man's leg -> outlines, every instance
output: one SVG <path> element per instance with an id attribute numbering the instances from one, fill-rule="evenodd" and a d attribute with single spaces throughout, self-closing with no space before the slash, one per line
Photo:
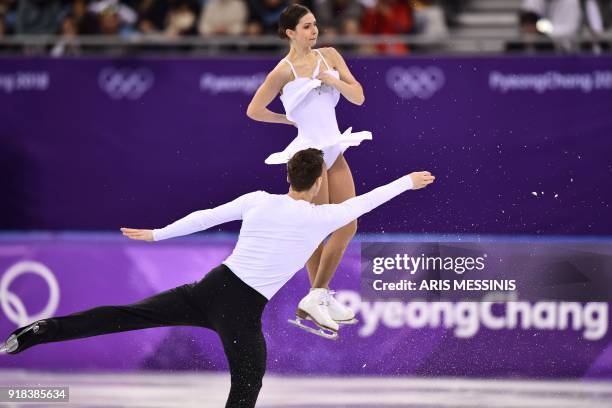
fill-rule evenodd
<path id="1" fill-rule="evenodd" d="M 266 367 L 266 346 L 262 331 L 261 318 L 268 300 L 261 294 L 245 283 L 226 267 L 225 273 L 217 275 L 214 280 L 215 296 L 210 303 L 206 305 L 206 313 L 213 329 L 219 334 L 229 365 L 231 377 L 231 389 L 225 408 L 254 408 L 260 390 Z"/>
<path id="2" fill-rule="evenodd" d="M 262 380 L 265 374 L 267 353 L 265 340 L 261 330 L 257 331 L 242 331 L 233 333 L 229 332 L 220 331 L 220 336 L 229 364 L 231 379 L 231 387 L 229 396 L 225 408 L 251 408 L 255 406 L 262 384 Z"/>
<path id="3" fill-rule="evenodd" d="M 19 344 L 17 349 L 8 353 L 16 354 L 38 344 L 69 340 L 120 332 L 156 327 L 189 325 L 193 326 L 210 327 L 200 307 L 193 302 L 194 297 L 190 293 L 202 282 L 182 285 L 160 293 L 132 304 L 116 306 L 102 306 L 64 316 L 56 317 L 42 320 L 44 329 L 35 334 L 32 330 L 17 338 Z M 11 334 L 18 335 L 26 326 L 16 330 Z"/>

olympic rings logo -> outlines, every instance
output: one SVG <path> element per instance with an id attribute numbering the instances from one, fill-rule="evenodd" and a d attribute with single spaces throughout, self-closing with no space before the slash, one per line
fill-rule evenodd
<path id="1" fill-rule="evenodd" d="M 434 94 L 442 88 L 445 82 L 445 77 L 443 72 L 439 68 L 430 66 L 426 68 L 412 67 L 406 69 L 401 67 L 393 67 L 387 72 L 386 79 L 388 85 L 397 95 L 403 99 L 413 99 L 411 98 L 427 99 L 431 98 Z"/>
<path id="2" fill-rule="evenodd" d="M 121 99 L 136 100 L 142 97 L 154 84 L 154 75 L 151 70 L 144 68 L 133 69 L 129 68 L 121 68 L 107 67 L 101 71 L 98 78 L 98 82 L 101 89 L 113 99 L 119 100 Z"/>
<path id="3" fill-rule="evenodd" d="M 4 275 L 0 278 L 0 305 L 5 315 L 14 323 L 19 327 L 24 326 L 32 322 L 52 316 L 58 308 L 60 296 L 58 283 L 52 271 L 41 263 L 32 261 L 23 261 L 17 263 L 8 269 Z M 18 295 L 10 291 L 9 287 L 16 278 L 25 273 L 33 273 L 42 277 L 47 283 L 49 290 L 49 299 L 46 306 L 40 313 L 30 316 L 23 302 Z"/>

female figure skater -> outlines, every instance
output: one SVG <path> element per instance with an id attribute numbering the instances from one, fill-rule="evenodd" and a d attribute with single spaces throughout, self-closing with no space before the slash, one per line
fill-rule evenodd
<path id="1" fill-rule="evenodd" d="M 300 269 L 322 239 L 333 231 L 407 190 L 423 188 L 435 180 L 429 172 L 415 172 L 340 204 L 319 206 L 311 204 L 322 185 L 323 158 L 321 150 L 309 149 L 296 154 L 288 163 L 288 179 L 290 186 L 288 194 L 280 195 L 259 191 L 246 194 L 230 202 L 212 209 L 197 211 L 163 228 L 154 230 L 122 228 L 123 235 L 135 240 L 156 241 L 189 234 L 234 220 L 243 220 L 238 241 L 231 255 L 217 267 L 211 270 L 201 281 L 183 285 L 131 304 L 119 306 L 102 306 L 69 315 L 41 320 L 15 330 L 0 348 L 0 353 L 17 354 L 35 345 L 126 331 L 165 326 L 198 326 L 214 330 L 219 334 L 230 366 L 231 386 L 226 408 L 251 408 L 255 406 L 266 367 L 266 346 L 261 327 L 261 317 L 268 300 Z"/>
<path id="2" fill-rule="evenodd" d="M 313 202 L 317 204 L 340 203 L 355 196 L 355 187 L 350 168 L 342 153 L 349 147 L 359 145 L 361 141 L 372 138 L 371 133 L 367 131 L 352 133 L 350 128 L 341 134 L 336 120 L 335 109 L 341 93 L 347 100 L 359 106 L 364 103 L 364 95 L 362 87 L 353 76 L 341 55 L 333 48 L 313 49 L 317 39 L 318 33 L 315 17 L 309 9 L 300 5 L 291 5 L 282 12 L 279 21 L 279 36 L 290 40 L 290 52 L 268 75 L 266 79 L 256 92 L 247 110 L 247 116 L 258 121 L 296 125 L 298 129 L 298 135 L 284 151 L 270 155 L 265 161 L 268 165 L 286 163 L 296 151 L 312 147 L 323 150 L 325 165 L 322 187 Z M 298 305 L 297 314 L 307 314 L 315 324 L 337 330 L 339 323 L 356 323 L 354 312 L 340 304 L 330 293 L 328 286 L 348 244 L 355 234 L 357 226 L 356 221 L 351 221 L 331 234 L 327 242 L 319 245 L 306 263 L 311 287 L 326 289 L 316 296 L 312 290 Z M 286 115 L 271 112 L 267 107 L 279 93 Z M 325 312 L 319 317 L 311 316 L 307 313 L 308 304 L 323 303 Z"/>

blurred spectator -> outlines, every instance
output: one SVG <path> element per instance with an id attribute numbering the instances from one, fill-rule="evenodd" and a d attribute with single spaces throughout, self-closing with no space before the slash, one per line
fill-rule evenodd
<path id="1" fill-rule="evenodd" d="M 62 10 L 62 6 L 59 0 L 19 0 L 16 19 L 16 25 L 15 29 L 17 34 L 49 34 L 57 32 L 60 24 L 60 17 Z"/>
<path id="2" fill-rule="evenodd" d="M 447 26 L 453 27 L 457 25 L 456 18 L 462 11 L 465 6 L 464 2 L 462 2 L 455 0 L 437 0 L 437 3 L 443 8 L 446 19 Z"/>
<path id="3" fill-rule="evenodd" d="M 137 16 L 134 10 L 116 0 L 101 0 L 91 3 L 88 9 L 98 16 L 98 34 L 110 35 L 131 34 L 133 26 L 137 20 Z"/>
<path id="4" fill-rule="evenodd" d="M 302 5 L 306 7 L 310 10 L 314 12 L 315 12 L 316 7 L 315 6 L 315 1 L 317 2 L 321 0 L 289 0 L 287 5 L 294 4 L 298 4 Z M 315 15 L 315 17 L 319 17 L 317 16 Z"/>
<path id="5" fill-rule="evenodd" d="M 599 7 L 602 13 L 603 19 L 604 29 L 609 29 L 612 22 L 612 0 L 598 0 Z"/>
<path id="6" fill-rule="evenodd" d="M 6 26 L 5 21 L 7 10 L 7 5 L 4 5 L 6 4 L 0 2 L 0 37 L 3 37 L 6 33 Z"/>
<path id="7" fill-rule="evenodd" d="M 60 35 L 64 37 L 71 38 L 75 38 L 78 34 L 78 30 L 77 19 L 74 15 L 70 14 L 63 20 L 62 25 L 60 29 Z"/>
<path id="8" fill-rule="evenodd" d="M 377 0 L 359 0 L 360 4 L 365 8 L 372 8 L 376 6 Z"/>
<path id="9" fill-rule="evenodd" d="M 71 0 L 66 11 L 66 15 L 62 21 L 60 29 L 61 33 L 67 32 L 70 25 L 73 22 L 76 26 L 78 34 L 83 34 L 90 35 L 98 33 L 98 17 L 96 13 L 88 11 L 87 6 L 87 0 Z M 65 25 L 63 24 L 65 19 L 73 20 Z"/>
<path id="10" fill-rule="evenodd" d="M 174 2 L 173 0 L 167 16 L 164 34 L 171 37 L 186 35 L 193 35 L 197 34 L 196 27 L 196 19 L 198 8 L 198 3 L 188 0 L 178 0 Z"/>
<path id="11" fill-rule="evenodd" d="M 71 0 L 69 7 L 69 12 L 77 23 L 83 19 L 87 12 L 87 4 L 86 0 Z"/>
<path id="12" fill-rule="evenodd" d="M 134 24 L 137 19 L 137 15 L 135 11 L 126 5 L 121 3 L 119 0 L 98 0 L 91 3 L 89 7 L 89 10 L 99 14 L 106 12 L 111 12 L 117 15 L 120 22 L 127 24 Z"/>
<path id="13" fill-rule="evenodd" d="M 363 9 L 361 3 L 357 0 L 319 0 L 316 6 L 315 12 L 319 28 L 322 34 L 332 36 L 337 34 L 346 35 L 350 35 L 359 34 L 360 30 L 360 25 Z"/>
<path id="14" fill-rule="evenodd" d="M 164 30 L 166 22 L 166 18 L 169 8 L 169 3 L 165 1 L 147 0 L 143 0 L 137 5 L 138 21 L 137 26 L 139 31 L 145 34 L 152 34 L 160 32 Z"/>
<path id="15" fill-rule="evenodd" d="M 519 14 L 519 28 L 521 39 L 520 41 L 513 41 L 506 44 L 506 51 L 515 52 L 525 52 L 529 53 L 545 51 L 553 51 L 554 49 L 552 42 L 543 42 L 541 41 L 549 38 L 546 35 L 538 31 L 537 26 L 540 16 L 534 12 L 528 11 L 521 11 Z"/>
<path id="16" fill-rule="evenodd" d="M 99 14 L 99 33 L 105 35 L 119 35 L 120 27 L 120 19 L 119 14 L 116 9 L 112 8 L 107 8 Z"/>
<path id="17" fill-rule="evenodd" d="M 538 22 L 538 30 L 548 34 L 562 49 L 571 50 L 575 41 L 581 32 L 583 19 L 585 15 L 588 23 L 588 27 L 595 36 L 599 36 L 603 31 L 603 20 L 599 6 L 596 0 L 523 0 L 521 10 L 534 13 L 542 19 L 546 19 L 546 23 Z"/>
<path id="18" fill-rule="evenodd" d="M 413 27 L 413 10 L 409 0 L 377 0 L 375 7 L 366 9 L 363 19 L 362 28 L 363 33 L 381 35 L 406 34 L 412 33 Z M 405 44 L 401 43 L 393 43 L 377 44 L 376 49 L 378 52 L 392 54 L 404 54 L 408 52 L 408 48 Z M 370 52 L 370 48 L 363 51 Z"/>
<path id="19" fill-rule="evenodd" d="M 238 35 L 245 32 L 248 15 L 248 8 L 243 0 L 208 0 L 202 10 L 198 30 L 200 34 L 205 35 L 226 35 L 224 34 Z"/>
<path id="20" fill-rule="evenodd" d="M 247 28 L 247 33 L 250 35 L 267 34 L 276 34 L 278 26 L 278 21 L 281 13 L 288 4 L 287 0 L 249 0 L 249 22 Z"/>
<path id="21" fill-rule="evenodd" d="M 76 16 L 70 14 L 64 18 L 61 25 L 59 34 L 61 38 L 51 51 L 51 55 L 55 57 L 70 55 L 76 55 L 80 53 L 80 48 L 77 41 L 78 29 L 78 21 Z"/>
<path id="22" fill-rule="evenodd" d="M 596 0 L 581 0 L 584 8 L 584 13 L 586 16 L 587 24 L 588 28 L 595 37 L 600 37 L 604 30 L 604 17 L 602 14 L 602 8 L 600 7 L 600 3 Z"/>
<path id="23" fill-rule="evenodd" d="M 448 35 L 448 28 L 446 22 L 445 12 L 441 5 L 436 0 L 416 0 L 414 3 L 414 8 L 415 30 L 418 34 L 441 37 Z"/>

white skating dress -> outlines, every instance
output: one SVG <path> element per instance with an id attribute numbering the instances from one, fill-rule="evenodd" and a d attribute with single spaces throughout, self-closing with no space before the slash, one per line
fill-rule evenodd
<path id="1" fill-rule="evenodd" d="M 357 146 L 364 140 L 372 140 L 372 134 L 368 131 L 352 132 L 352 127 L 341 133 L 336 120 L 335 109 L 340 97 L 340 92 L 332 86 L 324 85 L 321 80 L 316 79 L 320 71 L 321 59 L 327 67 L 327 71 L 339 79 L 339 72 L 330 68 L 319 50 L 315 49 L 321 58 L 317 62 L 315 69 L 311 77 L 298 77 L 292 63 L 287 59 L 282 59 L 289 64 L 295 77 L 283 87 L 280 98 L 285 110 L 288 119 L 296 123 L 298 130 L 297 137 L 281 152 L 273 153 L 265 160 L 265 164 L 280 164 L 285 163 L 298 151 L 313 147 L 320 149 L 324 152 L 324 161 L 329 170 L 339 155 L 351 146 Z"/>

